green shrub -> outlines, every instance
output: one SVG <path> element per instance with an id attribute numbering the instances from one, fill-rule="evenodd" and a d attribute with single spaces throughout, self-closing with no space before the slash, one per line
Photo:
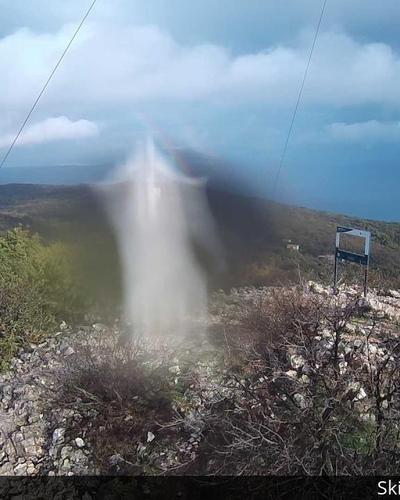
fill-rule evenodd
<path id="1" fill-rule="evenodd" d="M 77 278 L 74 274 L 74 265 L 73 250 L 65 245 L 60 243 L 44 245 L 39 237 L 22 228 L 17 228 L 6 233 L 0 237 L 0 368 L 4 368 L 11 357 L 19 346 L 27 342 L 37 342 L 56 326 L 62 320 L 71 321 L 78 317 L 84 310 L 84 299 L 79 289 Z"/>

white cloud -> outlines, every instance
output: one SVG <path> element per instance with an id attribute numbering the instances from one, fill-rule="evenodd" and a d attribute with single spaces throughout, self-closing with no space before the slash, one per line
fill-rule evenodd
<path id="1" fill-rule="evenodd" d="M 76 139 L 91 137 L 98 135 L 99 131 L 97 125 L 90 121 L 82 119 L 76 121 L 72 121 L 63 115 L 58 117 L 49 118 L 26 127 L 17 141 L 16 146 L 36 144 L 41 144 L 59 140 Z M 0 148 L 8 147 L 14 138 L 15 134 L 3 134 L 0 138 Z"/>
<path id="2" fill-rule="evenodd" d="M 137 26 L 111 22 L 95 22 L 85 26 L 53 78 L 36 111 L 39 120 L 44 116 L 85 116 L 93 122 L 55 123 L 28 127 L 19 143 L 36 143 L 70 137 L 97 135 L 94 122 L 104 120 L 113 121 L 115 135 L 109 138 L 113 143 L 119 140 L 125 144 L 127 134 L 132 132 L 128 120 L 136 110 L 153 112 L 155 121 L 168 114 L 163 123 L 173 122 L 175 129 L 168 130 L 172 135 L 181 134 L 182 141 L 188 144 L 199 143 L 210 148 L 220 145 L 228 149 L 239 140 L 231 140 L 232 129 L 240 129 L 236 136 L 241 137 L 245 121 L 242 117 L 247 112 L 263 117 L 262 137 L 256 140 L 265 144 L 268 128 L 279 127 L 276 113 L 282 109 L 292 110 L 308 57 L 312 33 L 303 33 L 293 45 L 268 47 L 264 51 L 237 55 L 222 45 L 208 44 L 185 45 L 175 40 L 169 33 L 154 26 Z M 394 110 L 400 105 L 400 55 L 387 44 L 361 42 L 342 32 L 320 33 L 304 91 L 301 108 L 345 108 L 374 105 L 389 106 Z M 0 146 L 5 147 L 29 108 L 70 37 L 74 27 L 67 25 L 55 33 L 41 34 L 23 28 L 0 40 Z M 337 123 L 317 133 L 299 132 L 296 136 L 299 141 L 354 141 L 369 140 L 395 141 L 398 135 L 396 123 L 368 123 L 364 124 Z M 223 114 L 226 109 L 241 111 L 233 114 L 239 118 L 236 125 L 226 122 Z M 221 108 L 222 109 L 219 133 L 212 133 L 212 114 L 216 117 Z M 249 126 L 248 136 L 259 137 L 260 133 Z M 198 112 L 197 123 L 190 123 L 194 112 Z"/>
<path id="3" fill-rule="evenodd" d="M 400 141 L 400 122 L 396 121 L 388 122 L 383 122 L 375 120 L 355 123 L 344 123 L 342 122 L 330 124 L 326 129 L 328 138 L 336 141 L 353 142 L 396 142 Z"/>
<path id="4" fill-rule="evenodd" d="M 72 106 L 76 109 L 98 111 L 114 106 L 136 105 L 143 102 L 194 101 L 235 105 L 240 103 L 255 102 L 292 106 L 304 71 L 310 45 L 310 35 L 301 37 L 296 46 L 275 46 L 261 52 L 235 56 L 222 46 L 204 44 L 185 46 L 178 43 L 167 33 L 154 26 L 139 27 L 96 23 L 85 28 L 60 67 L 40 104 L 41 107 L 61 113 Z M 400 57 L 390 46 L 380 43 L 361 43 L 342 33 L 330 32 L 320 34 L 304 92 L 303 105 L 318 103 L 339 106 L 388 103 L 398 106 L 400 101 Z M 33 100 L 71 34 L 71 27 L 65 27 L 56 34 L 37 34 L 25 29 L 0 40 L 0 106 L 7 111 L 19 109 Z"/>

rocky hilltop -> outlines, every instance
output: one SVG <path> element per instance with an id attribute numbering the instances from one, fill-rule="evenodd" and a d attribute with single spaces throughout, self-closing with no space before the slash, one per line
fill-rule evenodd
<path id="1" fill-rule="evenodd" d="M 76 328 L 61 323 L 59 331 L 42 343 L 21 349 L 7 372 L 0 375 L 0 475 L 170 474 L 215 473 L 256 474 L 282 471 L 286 473 L 314 473 L 319 467 L 331 474 L 338 470 L 354 473 L 353 466 L 361 473 L 374 467 L 379 471 L 385 470 L 383 455 L 375 463 L 370 456 L 378 451 L 384 454 L 390 444 L 392 457 L 397 457 L 397 444 L 392 443 L 394 429 L 388 425 L 398 418 L 398 396 L 400 292 L 372 290 L 367 299 L 360 299 L 357 288 L 343 288 L 335 298 L 327 287 L 311 282 L 302 287 L 282 289 L 249 287 L 232 290 L 229 295 L 221 291 L 213 296 L 207 333 L 197 337 L 136 340 L 127 346 L 121 344 L 121 327 L 118 322 L 110 326 L 96 324 Z M 308 456 L 299 457 L 299 463 L 284 463 L 285 452 L 300 446 Z M 338 439 L 342 457 L 334 457 L 338 449 L 330 441 L 333 435 Z M 292 442 L 293 432 L 300 432 L 301 443 Z M 248 457 L 244 462 L 235 455 L 236 451 Z M 315 442 L 311 442 L 307 432 L 313 433 Z M 305 418 L 309 429 L 300 426 Z M 350 415 L 352 422 L 340 423 Z M 281 306 L 285 308 L 282 316 L 278 317 Z"/>

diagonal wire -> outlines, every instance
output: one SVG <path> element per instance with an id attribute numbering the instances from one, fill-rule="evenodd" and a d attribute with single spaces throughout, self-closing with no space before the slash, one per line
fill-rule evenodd
<path id="1" fill-rule="evenodd" d="M 20 127 L 16 135 L 13 140 L 2 159 L 0 165 L 0 169 L 4 165 L 14 146 L 18 140 L 29 119 L 32 114 L 54 75 L 68 51 L 79 32 L 93 8 L 97 0 L 93 0 L 91 4 L 85 14 L 80 23 L 77 27 L 72 37 L 62 53 L 37 97 Z"/>
<path id="2" fill-rule="evenodd" d="M 283 164 L 286 154 L 289 142 L 292 131 L 304 88 L 312 57 L 318 36 L 326 5 L 327 1 L 328 0 L 324 0 L 319 18 L 316 29 L 313 41 L 310 51 L 307 63 L 299 91 L 296 103 L 290 124 L 284 146 L 281 156 L 278 169 L 275 178 L 273 186 L 272 197 L 273 199 L 276 192 L 277 187 Z"/>

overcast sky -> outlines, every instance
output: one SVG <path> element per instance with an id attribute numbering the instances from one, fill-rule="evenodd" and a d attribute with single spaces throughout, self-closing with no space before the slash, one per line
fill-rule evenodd
<path id="1" fill-rule="evenodd" d="M 130 153 L 137 139 L 144 135 L 150 124 L 168 135 L 178 147 L 186 147 L 232 160 L 261 195 L 267 195 L 282 150 L 323 0 L 98 0 L 96 6 L 55 76 L 8 161 L 6 168 L 25 165 L 91 164 L 117 161 Z M 396 0 L 328 0 L 325 13 L 279 185 L 279 196 L 295 203 L 369 216 L 400 220 L 398 204 L 400 135 L 400 2 Z M 87 7 L 83 0 L 0 0 L 0 153 L 4 152 Z"/>

